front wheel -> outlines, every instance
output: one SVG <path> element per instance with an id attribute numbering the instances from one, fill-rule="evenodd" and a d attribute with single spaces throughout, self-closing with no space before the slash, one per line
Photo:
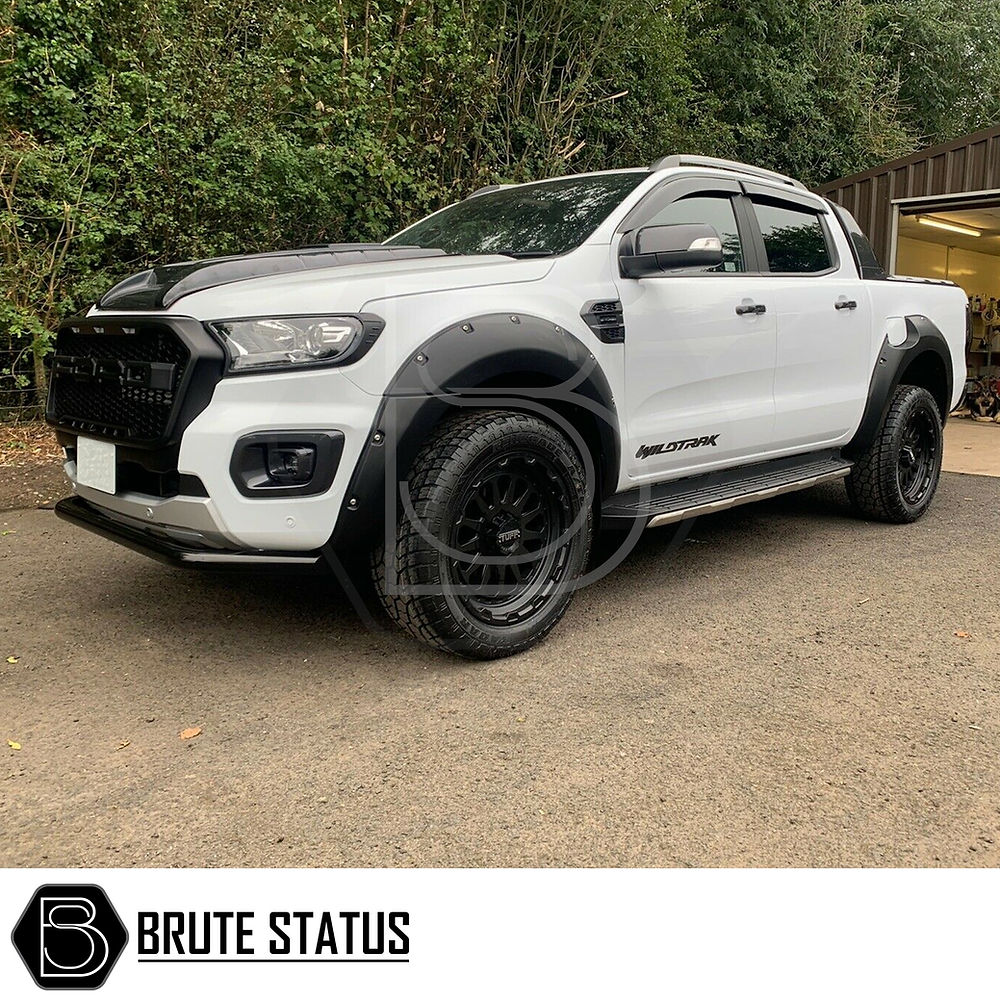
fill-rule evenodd
<path id="1" fill-rule="evenodd" d="M 910 523 L 923 515 L 931 503 L 939 481 L 943 452 L 943 441 L 941 417 L 933 396 L 924 388 L 902 384 L 896 391 L 879 433 L 874 442 L 856 463 L 846 482 L 849 499 L 857 511 L 865 516 L 894 523 Z"/>
<path id="2" fill-rule="evenodd" d="M 434 646 L 471 658 L 490 659 L 516 654 L 541 640 L 563 616 L 587 559 L 592 535 L 591 499 L 582 459 L 567 437 L 548 422 L 526 413 L 493 410 L 471 412 L 447 421 L 432 436 L 414 462 L 408 486 L 409 508 L 405 504 L 397 525 L 387 527 L 385 545 L 372 554 L 375 585 L 389 616 L 414 636 Z"/>

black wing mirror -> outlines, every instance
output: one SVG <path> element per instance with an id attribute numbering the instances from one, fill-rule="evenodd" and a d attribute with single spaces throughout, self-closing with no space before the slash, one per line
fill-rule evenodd
<path id="1" fill-rule="evenodd" d="M 717 267 L 723 263 L 722 242 L 716 230 L 708 224 L 677 224 L 645 227 L 623 238 L 619 253 L 620 270 L 623 277 L 637 278 L 659 275 L 675 269 L 698 267 Z"/>

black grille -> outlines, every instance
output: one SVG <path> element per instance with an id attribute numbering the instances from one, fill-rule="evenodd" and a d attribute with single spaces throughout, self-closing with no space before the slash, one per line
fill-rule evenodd
<path id="1" fill-rule="evenodd" d="M 178 390 L 191 358 L 187 347 L 169 328 L 156 324 L 129 326 L 65 325 L 58 333 L 51 371 L 48 418 L 59 426 L 120 441 L 155 442 L 166 435 L 178 403 Z"/>

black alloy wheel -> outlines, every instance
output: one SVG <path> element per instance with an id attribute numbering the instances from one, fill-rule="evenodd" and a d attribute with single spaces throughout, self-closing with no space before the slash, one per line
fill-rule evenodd
<path id="1" fill-rule="evenodd" d="M 553 419 L 518 411 L 478 409 L 459 413 L 436 429 L 412 464 L 398 522 L 388 526 L 385 543 L 372 554 L 375 586 L 390 617 L 420 640 L 469 658 L 491 659 L 523 651 L 543 639 L 565 613 L 588 558 L 593 528 L 593 483 L 589 487 L 582 454 Z"/>
<path id="2" fill-rule="evenodd" d="M 934 396 L 925 388 L 911 385 L 901 385 L 895 391 L 878 434 L 865 451 L 857 457 L 846 481 L 848 496 L 854 508 L 865 517 L 896 523 L 911 523 L 923 515 L 933 499 L 939 481 L 943 453 L 942 415 Z"/>
<path id="3" fill-rule="evenodd" d="M 899 448 L 897 464 L 897 481 L 904 500 L 915 507 L 922 501 L 935 478 L 937 457 L 941 447 L 941 431 L 939 422 L 934 420 L 931 413 L 925 408 L 917 408 L 910 412 L 903 428 L 902 440 Z"/>
<path id="4" fill-rule="evenodd" d="M 566 570 L 569 539 L 564 537 L 570 525 L 571 513 L 561 473 L 545 455 L 537 451 L 523 450 L 490 460 L 467 486 L 458 504 L 459 515 L 451 534 L 451 548 L 461 555 L 450 562 L 456 595 L 471 615 L 487 624 L 516 623 L 534 615 L 550 599 Z"/>

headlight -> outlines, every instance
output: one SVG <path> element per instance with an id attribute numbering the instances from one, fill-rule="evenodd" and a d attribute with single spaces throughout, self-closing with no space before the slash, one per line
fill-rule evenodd
<path id="1" fill-rule="evenodd" d="M 379 319 L 377 325 L 367 323 L 364 316 L 329 316 L 281 317 L 214 321 L 208 325 L 223 339 L 229 354 L 231 372 L 243 372 L 247 370 L 285 368 L 345 360 L 366 339 L 366 327 L 375 326 L 369 331 L 377 335 L 383 324 Z"/>

